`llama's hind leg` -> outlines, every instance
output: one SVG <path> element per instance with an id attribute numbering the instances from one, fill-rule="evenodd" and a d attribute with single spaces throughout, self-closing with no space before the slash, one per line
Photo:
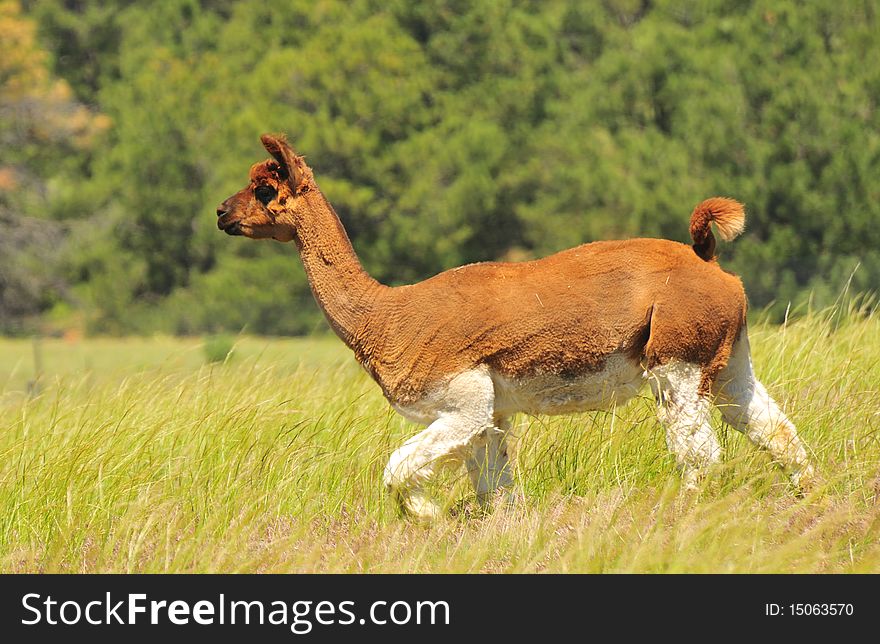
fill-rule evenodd
<path id="1" fill-rule="evenodd" d="M 507 434 L 510 428 L 510 421 L 506 418 L 496 418 L 495 426 L 485 430 L 472 442 L 470 454 L 466 460 L 467 469 L 478 500 L 481 505 L 486 505 L 490 502 L 494 492 L 499 488 L 510 488 L 513 484 L 512 468 L 509 459 L 507 443 Z"/>
<path id="2" fill-rule="evenodd" d="M 754 374 L 747 335 L 743 333 L 734 346 L 729 362 L 719 375 L 715 387 L 716 403 L 726 422 L 749 438 L 753 443 L 769 452 L 774 460 L 788 471 L 794 484 L 804 490 L 810 489 L 817 481 L 817 475 L 794 425 L 787 417 Z"/>
<path id="3" fill-rule="evenodd" d="M 652 391 L 658 403 L 658 417 L 665 428 L 668 448 L 675 456 L 681 470 L 686 488 L 694 488 L 711 464 L 718 462 L 721 456 L 720 444 L 710 424 L 710 401 L 699 391 L 702 375 L 699 365 L 681 362 L 673 362 L 653 369 L 649 375 Z"/>

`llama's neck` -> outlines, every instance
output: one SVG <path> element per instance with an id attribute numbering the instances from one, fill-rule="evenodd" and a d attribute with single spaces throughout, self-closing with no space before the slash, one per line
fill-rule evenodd
<path id="1" fill-rule="evenodd" d="M 360 356 L 361 349 L 360 345 L 367 330 L 366 320 L 380 298 L 388 288 L 375 281 L 362 267 L 338 216 L 321 192 L 314 186 L 302 196 L 306 206 L 305 212 L 299 217 L 294 236 L 314 297 L 337 335 Z"/>

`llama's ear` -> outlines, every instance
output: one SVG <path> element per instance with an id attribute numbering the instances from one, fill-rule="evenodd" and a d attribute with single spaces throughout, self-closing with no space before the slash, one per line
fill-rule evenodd
<path id="1" fill-rule="evenodd" d="M 288 143 L 283 135 L 263 134 L 261 137 L 261 141 L 264 147 L 286 172 L 294 189 L 298 186 L 302 178 L 302 172 L 299 166 L 297 155 Z"/>

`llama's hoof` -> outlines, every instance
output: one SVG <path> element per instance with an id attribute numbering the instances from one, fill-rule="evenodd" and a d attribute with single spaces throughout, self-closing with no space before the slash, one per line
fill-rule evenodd
<path id="1" fill-rule="evenodd" d="M 823 487 L 825 482 L 815 469 L 812 464 L 807 464 L 791 474 L 791 481 L 798 490 L 800 494 L 804 496 L 817 491 Z"/>
<path id="2" fill-rule="evenodd" d="M 432 521 L 442 516 L 443 512 L 439 505 L 429 498 L 424 492 L 418 491 L 407 491 L 396 488 L 388 487 L 389 492 L 396 502 L 399 512 L 405 517 L 419 521 Z"/>
<path id="3" fill-rule="evenodd" d="M 411 518 L 420 521 L 433 521 L 442 516 L 443 513 L 439 505 L 430 499 L 424 493 L 414 493 L 406 496 L 403 501 L 404 511 Z"/>
<path id="4" fill-rule="evenodd" d="M 682 489 L 686 492 L 693 492 L 698 490 L 706 476 L 705 470 L 697 468 L 691 468 L 685 470 L 682 474 Z"/>

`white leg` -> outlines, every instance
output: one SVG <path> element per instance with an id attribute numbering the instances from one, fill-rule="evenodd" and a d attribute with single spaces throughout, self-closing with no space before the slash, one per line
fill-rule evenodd
<path id="1" fill-rule="evenodd" d="M 675 455 L 677 463 L 682 470 L 685 487 L 694 488 L 708 466 L 719 461 L 721 456 L 721 446 L 709 423 L 710 413 L 710 402 L 699 393 L 701 370 L 698 365 L 678 362 L 664 365 L 653 370 L 650 374 L 651 387 L 658 404 L 658 417 L 665 427 L 668 448 Z"/>
<path id="2" fill-rule="evenodd" d="M 510 488 L 513 484 L 513 479 L 506 440 L 510 425 L 509 419 L 496 419 L 496 426 L 485 430 L 472 441 L 470 453 L 466 460 L 466 466 L 480 505 L 488 505 L 497 487 Z"/>
<path id="3" fill-rule="evenodd" d="M 754 375 L 747 336 L 744 331 L 735 345 L 727 366 L 720 374 L 715 388 L 716 402 L 726 422 L 749 438 L 753 443 L 769 452 L 773 459 L 789 471 L 793 483 L 803 489 L 810 489 L 817 481 L 817 476 L 795 427 Z"/>
<path id="4" fill-rule="evenodd" d="M 455 377 L 440 391 L 435 394 L 438 417 L 423 431 L 409 440 L 392 454 L 384 473 L 384 483 L 405 512 L 419 518 L 431 519 L 439 515 L 439 509 L 424 491 L 424 486 L 440 466 L 460 463 L 470 455 L 472 441 L 485 430 L 492 430 L 494 387 L 486 369 L 467 372 Z"/>
<path id="5" fill-rule="evenodd" d="M 462 459 L 474 435 L 479 429 L 468 423 L 453 417 L 440 417 L 427 428 L 409 440 L 400 448 L 393 453 L 385 470 L 384 483 L 406 513 L 421 518 L 431 519 L 439 515 L 440 509 L 428 496 L 423 489 L 424 484 L 443 466 Z"/>

